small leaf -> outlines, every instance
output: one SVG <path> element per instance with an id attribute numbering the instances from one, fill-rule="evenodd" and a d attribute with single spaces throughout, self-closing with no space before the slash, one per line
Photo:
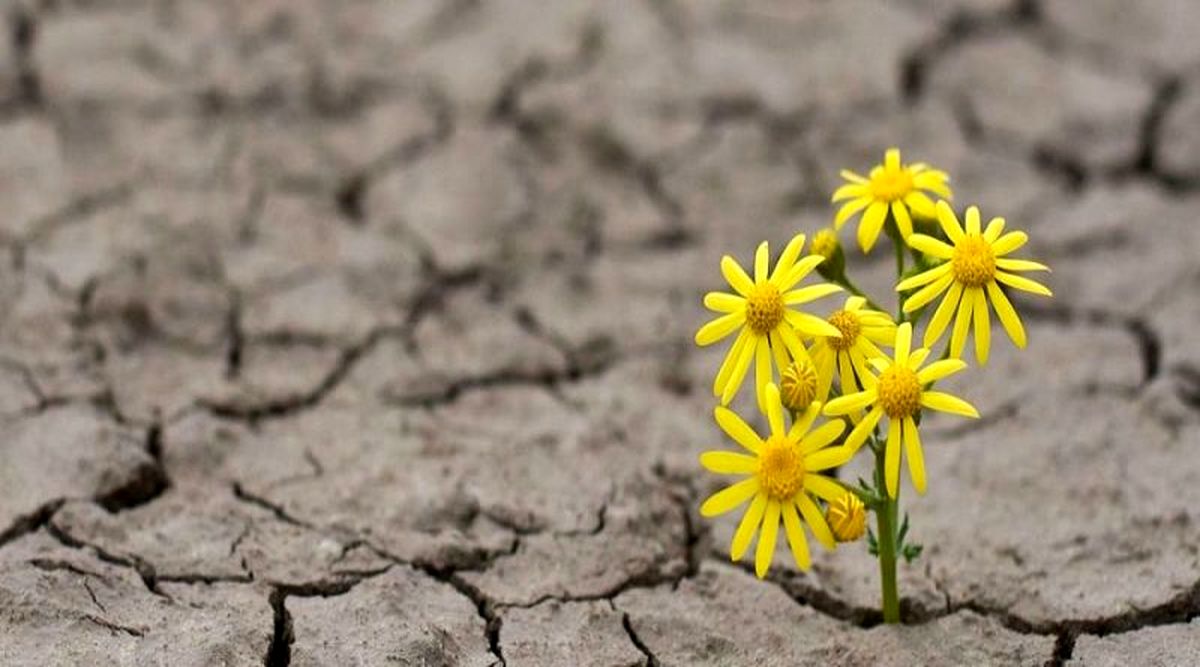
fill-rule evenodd
<path id="1" fill-rule="evenodd" d="M 912 544 L 902 547 L 901 554 L 907 563 L 911 563 L 919 557 L 923 550 L 923 545 L 917 544 Z"/>
<path id="2" fill-rule="evenodd" d="M 868 552 L 870 555 L 878 557 L 879 553 L 877 540 L 872 530 L 868 527 L 867 538 Z"/>

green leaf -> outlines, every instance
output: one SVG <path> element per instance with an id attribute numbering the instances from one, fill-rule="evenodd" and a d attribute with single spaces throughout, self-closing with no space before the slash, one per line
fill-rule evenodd
<path id="1" fill-rule="evenodd" d="M 911 563 L 919 557 L 923 550 L 923 545 L 919 544 L 910 544 L 903 547 L 900 552 L 906 563 Z"/>
<path id="2" fill-rule="evenodd" d="M 868 553 L 873 556 L 878 557 L 879 553 L 877 540 L 872 530 L 868 527 L 867 538 Z"/>

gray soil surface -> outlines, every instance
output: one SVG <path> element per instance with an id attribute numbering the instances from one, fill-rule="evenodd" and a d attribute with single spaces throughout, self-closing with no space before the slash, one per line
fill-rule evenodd
<path id="1" fill-rule="evenodd" d="M 1193 665 L 1200 662 L 1200 43 L 1196 0 L 612 0 L 210 0 L 5 0 L 0 7 L 0 586 L 0 664 L 7 665 L 1002 665 Z M 697 454 L 720 444 L 708 389 L 723 352 L 693 347 L 703 292 L 721 287 L 718 259 L 830 224 L 839 168 L 869 169 L 891 144 L 952 174 L 957 204 L 975 204 L 1030 233 L 1029 255 L 1053 265 L 1054 301 L 1021 299 L 1031 344 L 1019 352 L 996 329 L 992 362 L 945 383 L 985 414 L 978 422 L 932 418 L 924 425 L 929 493 L 903 495 L 925 555 L 900 570 L 905 625 L 880 625 L 876 566 L 861 543 L 815 554 L 812 572 L 797 571 L 782 540 L 768 579 L 727 558 L 735 517 L 702 521 L 696 507 L 724 481 L 700 470 Z M 865 258 L 848 242 L 851 267 L 876 294 L 891 298 L 887 249 Z"/>

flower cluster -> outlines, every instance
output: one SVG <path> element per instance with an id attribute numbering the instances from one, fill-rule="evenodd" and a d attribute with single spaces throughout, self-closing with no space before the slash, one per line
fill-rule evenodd
<path id="1" fill-rule="evenodd" d="M 716 423 L 743 451 L 708 451 L 699 460 L 712 473 L 744 477 L 709 497 L 699 509 L 704 516 L 716 516 L 748 504 L 732 539 L 731 558 L 740 561 L 756 537 L 755 573 L 765 577 L 774 554 L 781 522 L 796 565 L 806 571 L 811 562 L 806 531 L 829 550 L 868 534 L 871 552 L 879 557 L 883 576 L 885 621 L 899 620 L 894 573 L 897 552 L 908 560 L 919 554 L 920 545 L 904 544 L 909 520 L 898 521 L 899 480 L 903 461 L 916 492 L 924 494 L 927 484 L 920 427 L 925 410 L 979 417 L 970 402 L 933 388 L 937 382 L 967 368 L 962 352 L 973 335 L 975 359 L 984 366 L 989 356 L 992 310 L 1016 347 L 1026 347 L 1026 332 L 1008 294 L 1014 289 L 1050 297 L 1050 290 L 1020 273 L 1049 270 L 1044 264 L 1009 256 L 1027 243 L 1026 233 L 1007 230 L 1004 218 L 992 218 L 984 228 L 978 207 L 967 207 L 961 220 L 952 205 L 948 174 L 921 163 L 905 164 L 895 147 L 864 177 L 847 170 L 831 201 L 842 202 L 831 227 L 817 232 L 809 252 L 804 253 L 805 234 L 793 237 L 773 264 L 767 241 L 755 251 L 752 275 L 727 254 L 719 268 L 732 291 L 709 292 L 703 304 L 718 315 L 698 331 L 694 341 L 703 347 L 733 337 L 713 383 Z M 846 261 L 836 233 L 858 214 L 857 242 L 869 254 L 883 231 L 896 248 L 898 306 L 894 318 L 864 294 L 846 275 Z M 767 427 L 763 436 L 728 407 L 754 364 L 754 395 Z M 837 469 L 851 460 L 867 444 L 875 457 L 875 480 L 849 484 L 838 480 Z M 824 316 L 808 311 L 812 303 L 841 291 L 850 295 Z M 925 320 L 919 348 L 914 344 L 914 329 Z M 867 531 L 867 513 L 876 514 L 877 530 Z M 911 256 L 914 265 L 906 271 L 906 256 Z M 810 281 L 815 274 L 829 282 Z"/>

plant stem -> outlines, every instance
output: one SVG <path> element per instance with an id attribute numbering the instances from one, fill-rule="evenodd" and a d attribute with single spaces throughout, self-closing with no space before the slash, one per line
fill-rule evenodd
<path id="1" fill-rule="evenodd" d="M 885 446 L 877 448 L 875 466 L 876 488 L 881 491 L 884 498 L 882 507 L 876 508 L 878 557 L 880 565 L 883 615 L 884 622 L 892 624 L 900 622 L 900 613 L 896 574 L 896 534 L 899 499 L 887 497 L 884 469 Z"/>

